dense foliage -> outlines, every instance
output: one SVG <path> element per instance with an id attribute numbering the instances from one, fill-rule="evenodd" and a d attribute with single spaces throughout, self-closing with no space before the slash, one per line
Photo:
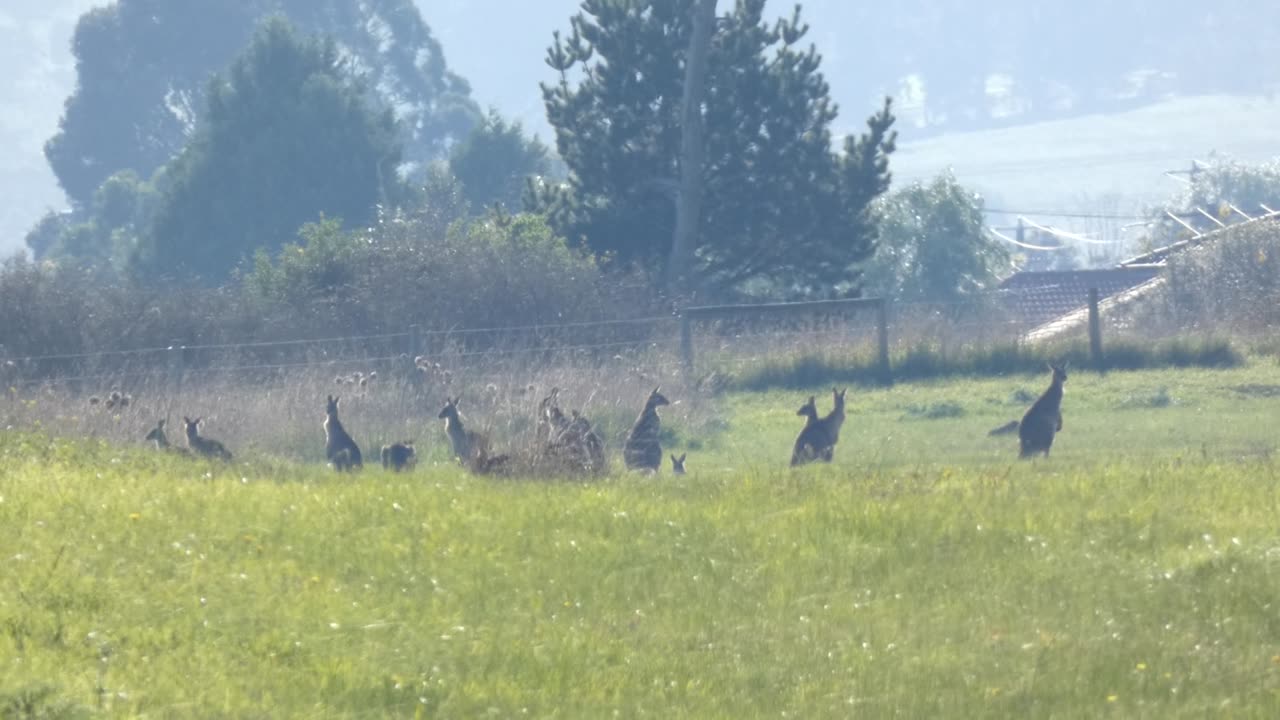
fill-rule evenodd
<path id="1" fill-rule="evenodd" d="M 705 190 L 692 273 L 706 289 L 767 295 L 806 296 L 856 292 L 856 264 L 870 255 L 875 237 L 868 204 L 888 187 L 887 159 L 896 141 L 889 104 L 870 118 L 866 134 L 846 137 L 841 153 L 832 152 L 831 126 L 837 115 L 814 47 L 800 48 L 808 28 L 796 13 L 771 25 L 763 19 L 764 0 L 744 0 L 720 18 L 711 48 L 703 117 L 706 151 L 703 179 Z M 556 228 L 604 256 L 657 268 L 665 260 L 674 228 L 674 187 L 678 174 L 683 66 L 691 28 L 692 0 L 660 0 L 645 3 L 587 0 L 574 18 L 570 37 L 556 36 L 546 61 L 560 76 L 542 87 L 549 119 L 556 132 L 557 149 L 570 171 L 566 185 L 542 187 L 532 205 L 549 213 Z"/>
<path id="2" fill-rule="evenodd" d="M 76 58 L 77 88 L 66 104 L 57 134 L 46 143 L 45 153 L 61 186 L 77 208 L 85 208 L 99 185 L 112 174 L 129 168 L 145 179 L 183 149 L 196 127 L 208 76 L 223 71 L 249 41 L 258 22 L 274 14 L 283 15 L 307 33 L 329 34 L 400 119 L 408 158 L 419 160 L 439 156 L 451 138 L 464 137 L 479 116 L 466 82 L 448 70 L 440 47 L 411 0 L 230 0 L 226 2 L 119 0 L 84 14 L 77 26 L 72 46 Z"/>
<path id="3" fill-rule="evenodd" d="M 193 141 L 163 171 L 158 209 L 133 261 L 149 275 L 197 276 L 214 281 L 224 279 L 237 263 L 261 248 L 274 249 L 293 236 L 299 226 L 326 213 L 358 226 L 372 221 L 376 204 L 398 197 L 398 167 L 401 148 L 391 111 L 377 112 L 364 87 L 348 73 L 332 40 L 298 38 L 284 21 L 274 20 L 263 27 L 246 53 L 236 60 L 226 78 L 218 76 L 210 83 L 205 114 Z"/>
<path id="4" fill-rule="evenodd" d="M 992 287 L 1010 269 L 1010 256 L 1004 246 L 986 231 L 981 198 L 959 184 L 949 170 L 927 183 L 915 183 L 883 197 L 875 204 L 879 228 L 879 241 L 875 255 L 866 268 L 868 291 L 906 301 L 958 302 L 973 298 Z"/>
<path id="5" fill-rule="evenodd" d="M 450 171 L 459 182 L 469 204 L 475 209 L 490 208 L 496 204 L 510 211 L 520 210 L 527 180 L 547 175 L 551 168 L 548 149 L 538 138 L 527 138 L 519 121 L 509 122 L 492 109 L 484 120 L 476 126 L 468 136 L 451 150 L 448 165 Z"/>

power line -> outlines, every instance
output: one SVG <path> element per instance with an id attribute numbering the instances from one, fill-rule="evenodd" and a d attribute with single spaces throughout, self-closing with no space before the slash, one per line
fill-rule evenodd
<path id="1" fill-rule="evenodd" d="M 1016 210 L 992 208 L 983 208 L 982 212 L 986 214 L 999 214 L 1017 216 L 1028 216 L 1035 215 L 1060 218 L 1083 219 L 1130 220 L 1145 220 L 1145 216 L 1130 214 L 1093 213 L 1060 211 L 1036 210 Z"/>

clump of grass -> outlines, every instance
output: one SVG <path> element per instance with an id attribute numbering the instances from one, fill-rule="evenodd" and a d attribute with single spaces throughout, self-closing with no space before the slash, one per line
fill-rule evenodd
<path id="1" fill-rule="evenodd" d="M 1118 407 L 1122 409 L 1155 409 L 1169 407 L 1178 401 L 1170 395 L 1167 387 L 1163 386 L 1151 392 L 1130 394 L 1118 403 Z"/>
<path id="2" fill-rule="evenodd" d="M 926 404 L 915 404 L 907 406 L 904 418 L 931 420 L 936 419 L 957 418 L 965 415 L 965 409 L 960 404 L 953 401 L 945 400 Z"/>
<path id="3" fill-rule="evenodd" d="M 1229 340 L 1176 338 L 1152 343 L 1122 340 L 1106 344 L 1101 368 L 1091 362 L 1088 344 L 1082 340 L 1033 346 L 1007 343 L 947 350 L 936 344 L 918 343 L 891 356 L 891 376 L 894 381 L 912 381 L 961 376 L 986 377 L 1042 372 L 1048 362 L 1069 362 L 1074 369 L 1129 370 L 1194 367 L 1222 369 L 1242 366 L 1246 358 Z M 795 389 L 813 387 L 832 382 L 871 385 L 881 384 L 884 378 L 883 371 L 871 356 L 856 354 L 841 358 L 825 353 L 765 360 L 741 372 L 734 385 L 736 389 L 757 391 L 774 388 Z"/>

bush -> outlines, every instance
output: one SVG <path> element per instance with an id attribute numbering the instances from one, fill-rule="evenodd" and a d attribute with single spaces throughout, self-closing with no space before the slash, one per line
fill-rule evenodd
<path id="1" fill-rule="evenodd" d="M 426 329 L 481 328 L 561 324 L 608 318 L 643 310 L 649 302 L 639 283 L 629 284 L 626 278 L 606 277 L 589 255 L 573 249 L 553 233 L 541 217 L 494 215 L 484 219 L 455 221 L 443 231 L 432 218 L 397 216 L 381 220 L 373 229 L 347 234 L 332 220 L 304 226 L 300 243 L 285 246 L 274 261 L 260 253 L 253 271 L 245 279 L 245 287 L 254 302 L 260 304 L 270 324 L 312 334 L 362 334 L 402 332 L 414 324 Z"/>
<path id="2" fill-rule="evenodd" d="M 428 332 L 458 329 L 567 324 L 656 313 L 656 302 L 639 279 L 602 273 L 590 256 L 570 248 L 538 216 L 494 216 L 480 220 L 457 220 L 449 224 L 435 213 L 381 219 L 372 229 L 346 233 L 336 220 L 324 220 L 303 226 L 297 243 L 287 245 L 274 257 L 259 252 L 252 270 L 217 289 L 193 289 L 150 285 L 124 280 L 110 270 L 86 268 L 79 263 L 32 262 L 17 256 L 0 266 L 0 301 L 7 310 L 0 318 L 0 359 L 157 349 L 153 352 L 38 361 L 23 369 L 26 377 L 160 369 L 171 360 L 161 349 L 173 346 L 204 346 L 301 339 L 384 336 L 406 333 L 413 324 Z M 501 343 L 549 345 L 643 339 L 644 326 L 627 327 L 628 337 L 599 339 L 610 328 L 586 329 L 570 338 L 527 333 L 466 333 L 455 343 L 488 347 Z M 274 346 L 251 351 L 231 348 L 184 352 L 185 364 L 247 363 L 276 364 L 314 359 L 300 356 L 304 348 Z M 397 355 L 405 350 L 404 340 L 386 339 L 347 349 L 368 356 Z"/>
<path id="3" fill-rule="evenodd" d="M 1217 239 L 1173 255 L 1169 258 L 1166 285 L 1150 299 L 1131 311 L 1135 326 L 1184 330 L 1229 328 L 1243 334 L 1265 333 L 1280 325 L 1280 223 L 1266 222 L 1229 229 Z"/>

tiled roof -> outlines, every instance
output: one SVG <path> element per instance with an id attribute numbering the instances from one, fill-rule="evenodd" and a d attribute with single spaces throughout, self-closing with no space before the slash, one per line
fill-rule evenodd
<path id="1" fill-rule="evenodd" d="M 1162 268 L 1149 266 L 1064 271 L 1018 272 L 1000 284 L 998 291 L 1001 302 L 1014 320 L 1033 328 L 1087 306 L 1089 288 L 1097 288 L 1101 300 L 1139 285 L 1157 276 Z"/>

